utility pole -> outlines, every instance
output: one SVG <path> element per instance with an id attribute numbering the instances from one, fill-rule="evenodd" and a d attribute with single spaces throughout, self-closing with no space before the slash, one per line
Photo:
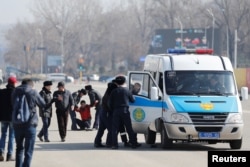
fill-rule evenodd
<path id="1" fill-rule="evenodd" d="M 212 48 L 214 51 L 214 29 L 215 19 L 214 15 L 212 11 L 212 9 L 207 9 L 208 13 L 212 16 Z"/>
<path id="2" fill-rule="evenodd" d="M 181 32 L 181 48 L 183 48 L 183 25 L 179 17 L 174 19 L 179 23 L 180 27 L 180 32 L 181 30 L 180 34 Z"/>

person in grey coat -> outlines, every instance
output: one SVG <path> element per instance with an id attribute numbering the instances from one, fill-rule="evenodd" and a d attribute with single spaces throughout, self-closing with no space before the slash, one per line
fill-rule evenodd
<path id="1" fill-rule="evenodd" d="M 45 102 L 39 94 L 33 87 L 34 83 L 31 79 L 23 79 L 21 85 L 15 88 L 12 95 L 11 100 L 13 105 L 15 103 L 16 97 L 20 96 L 21 94 L 25 94 L 31 115 L 31 116 L 28 122 L 24 124 L 15 124 L 12 119 L 15 135 L 16 145 L 16 162 L 15 166 L 18 167 L 30 167 L 33 153 L 36 135 L 36 128 L 38 124 L 38 116 L 36 108 L 36 106 L 38 106 L 42 108 L 46 108 L 46 104 Z"/>
<path id="2" fill-rule="evenodd" d="M 70 91 L 66 89 L 65 90 L 65 86 L 64 82 L 59 82 L 57 88 L 58 86 L 58 90 L 53 93 L 53 99 L 55 99 L 55 103 L 57 119 L 58 123 L 59 133 L 62 142 L 65 142 L 66 135 L 67 131 L 68 117 L 70 111 L 74 109 L 74 100 Z"/>

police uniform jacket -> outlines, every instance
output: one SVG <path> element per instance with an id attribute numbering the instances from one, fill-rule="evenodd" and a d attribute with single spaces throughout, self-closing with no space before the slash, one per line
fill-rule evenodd
<path id="1" fill-rule="evenodd" d="M 127 88 L 123 87 L 119 87 L 115 89 L 111 92 L 111 94 L 109 100 L 109 105 L 112 110 L 120 108 L 128 108 L 129 106 L 129 102 L 132 102 L 132 104 L 135 100 L 132 94 Z"/>

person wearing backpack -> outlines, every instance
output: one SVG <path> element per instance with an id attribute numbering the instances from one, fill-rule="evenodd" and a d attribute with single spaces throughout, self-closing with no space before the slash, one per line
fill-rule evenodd
<path id="1" fill-rule="evenodd" d="M 32 158 L 34 147 L 36 135 L 36 128 L 38 124 L 38 115 L 37 113 L 36 106 L 43 108 L 45 108 L 46 104 L 42 97 L 39 94 L 33 87 L 34 83 L 31 79 L 23 79 L 21 85 L 17 87 L 16 88 L 13 92 L 12 97 L 13 110 L 12 115 L 12 121 L 15 133 L 16 147 L 16 162 L 15 166 L 18 167 L 30 167 L 31 165 Z"/>
<path id="2" fill-rule="evenodd" d="M 65 90 L 65 86 L 64 82 L 58 82 L 58 90 L 53 93 L 53 99 L 57 99 L 55 101 L 56 112 L 58 125 L 59 133 L 62 142 L 65 142 L 67 130 L 68 117 L 70 110 L 73 110 L 74 108 L 74 100 L 70 91 L 66 89 Z"/>
<path id="3" fill-rule="evenodd" d="M 6 161 L 14 161 L 15 159 L 13 155 L 13 151 L 14 139 L 15 139 L 14 135 L 14 131 L 12 123 L 11 124 L 12 112 L 11 95 L 14 89 L 15 89 L 15 85 L 17 82 L 16 77 L 9 77 L 8 80 L 8 82 L 5 89 L 0 90 L 0 104 L 1 108 L 0 113 L 1 131 L 0 148 L 0 161 L 4 161 L 4 155 L 6 140 L 8 127 L 9 129 L 8 144 L 8 148 L 7 152 Z"/>

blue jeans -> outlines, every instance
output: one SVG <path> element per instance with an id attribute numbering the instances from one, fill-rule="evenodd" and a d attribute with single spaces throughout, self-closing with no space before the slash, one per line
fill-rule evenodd
<path id="1" fill-rule="evenodd" d="M 15 135 L 14 137 L 14 131 L 13 126 L 11 122 L 1 122 L 1 132 L 0 147 L 0 153 L 4 153 L 5 150 L 5 146 L 7 134 L 8 127 L 9 128 L 9 132 L 8 149 L 7 154 L 10 155 L 12 155 L 13 151 L 14 139 Z"/>
<path id="2" fill-rule="evenodd" d="M 72 122 L 71 129 L 72 130 L 77 130 L 77 126 L 76 117 L 76 112 L 74 110 L 70 110 L 70 117 Z"/>
<path id="3" fill-rule="evenodd" d="M 38 134 L 39 137 L 43 137 L 44 135 L 44 139 L 47 140 L 48 140 L 48 129 L 50 125 L 51 121 L 51 118 L 46 117 L 42 117 L 43 126 L 39 133 Z"/>
<path id="4" fill-rule="evenodd" d="M 22 127 L 17 127 L 13 128 L 15 129 L 16 149 L 16 167 L 30 167 L 33 153 L 35 141 L 36 133 L 36 127 L 34 126 L 26 126 Z"/>

